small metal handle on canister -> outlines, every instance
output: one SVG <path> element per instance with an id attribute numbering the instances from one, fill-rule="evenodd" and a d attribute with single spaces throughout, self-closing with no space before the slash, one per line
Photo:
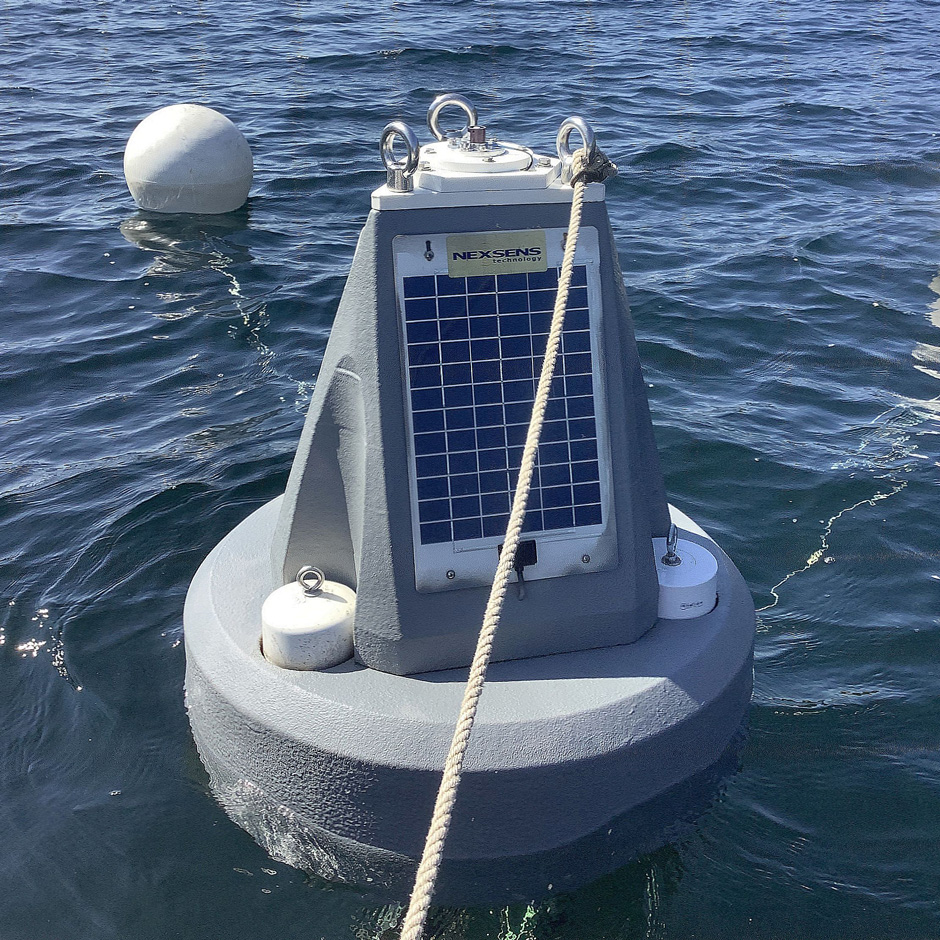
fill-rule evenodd
<path id="1" fill-rule="evenodd" d="M 577 131 L 582 138 L 583 146 L 587 153 L 587 158 L 589 162 L 594 159 L 597 151 L 595 135 L 593 129 L 587 121 L 578 116 L 570 116 L 561 123 L 556 140 L 556 149 L 563 168 L 563 173 L 566 181 L 570 181 L 572 160 L 574 152 L 570 146 L 569 141 L 572 131 Z"/>
<path id="2" fill-rule="evenodd" d="M 305 595 L 309 597 L 315 597 L 320 593 L 325 580 L 325 576 L 321 569 L 308 565 L 302 567 L 298 572 L 296 579 L 297 582 L 303 590 Z"/>
<path id="3" fill-rule="evenodd" d="M 428 127 L 432 134 L 437 140 L 442 141 L 447 140 L 447 135 L 440 129 L 439 120 L 440 113 L 445 107 L 453 105 L 461 108 L 467 114 L 468 124 L 456 136 L 462 136 L 469 128 L 478 126 L 478 118 L 476 108 L 463 96 L 453 93 L 441 94 L 433 100 L 428 110 L 427 121 Z"/>
<path id="4" fill-rule="evenodd" d="M 671 524 L 669 528 L 666 540 L 666 553 L 662 557 L 662 563 L 670 567 L 674 567 L 680 565 L 683 561 L 676 551 L 678 543 L 678 530 L 676 524 Z"/>
<path id="5" fill-rule="evenodd" d="M 413 190 L 413 175 L 418 166 L 420 146 L 416 133 L 404 122 L 394 121 L 385 126 L 380 141 L 380 151 L 383 163 L 387 171 L 387 184 L 390 189 L 401 192 L 409 192 Z M 395 138 L 401 138 L 408 149 L 405 158 L 396 158 L 394 151 Z"/>

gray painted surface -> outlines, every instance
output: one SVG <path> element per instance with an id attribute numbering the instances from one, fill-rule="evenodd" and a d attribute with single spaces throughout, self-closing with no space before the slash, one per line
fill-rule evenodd
<path id="1" fill-rule="evenodd" d="M 488 592 L 483 586 L 423 594 L 415 590 L 402 357 L 392 266 L 392 240 L 396 235 L 566 227 L 567 205 L 372 212 L 362 232 L 285 495 L 256 511 L 216 547 L 193 578 L 184 613 L 187 705 L 196 742 L 222 805 L 279 858 L 337 880 L 382 885 L 392 894 L 408 894 L 442 772 Z M 701 534 L 683 530 L 682 537 L 709 546 L 719 559 L 718 605 L 694 621 L 656 620 L 658 590 L 651 538 L 665 536 L 670 520 L 622 278 L 603 202 L 586 204 L 583 223 L 599 230 L 603 315 L 600 341 L 611 449 L 619 563 L 616 569 L 531 581 L 524 601 L 508 596 L 459 791 L 437 901 L 493 902 L 576 887 L 657 844 L 733 741 L 751 697 L 754 605 L 741 576 L 722 552 Z M 305 672 L 278 668 L 260 654 L 261 607 L 265 598 L 309 563 L 357 591 L 356 659 L 326 670 Z"/>
<path id="2" fill-rule="evenodd" d="M 522 206 L 371 212 L 361 235 L 291 473 L 273 545 L 273 564 L 283 584 L 309 563 L 358 591 L 355 636 L 357 659 L 373 668 L 403 674 L 467 665 L 471 660 L 489 590 L 482 586 L 449 592 L 420 594 L 415 588 L 400 329 L 394 289 L 392 238 L 402 235 L 566 227 L 570 208 L 564 205 Z M 650 539 L 667 534 L 668 510 L 626 296 L 604 202 L 585 204 L 582 225 L 598 228 L 603 311 L 601 345 L 612 456 L 615 523 L 621 555 L 615 569 L 530 583 L 525 603 L 507 603 L 493 649 L 495 661 L 626 643 L 644 634 L 655 623 L 658 592 Z"/>
<path id="3" fill-rule="evenodd" d="M 720 554 L 719 603 L 711 613 L 691 621 L 662 621 L 632 644 L 492 664 L 484 690 L 446 851 L 449 875 L 440 898 L 496 898 L 538 892 L 539 881 L 571 885 L 572 871 L 581 882 L 616 867 L 663 836 L 662 804 L 669 794 L 716 762 L 739 727 L 750 697 L 754 609 L 743 579 L 722 553 L 703 537 L 683 531 L 682 536 L 709 545 Z M 278 582 L 259 547 L 270 543 L 281 510 L 277 499 L 248 518 L 213 551 L 195 577 L 186 602 L 187 702 L 197 744 L 225 807 L 277 855 L 332 878 L 386 884 L 391 892 L 403 891 L 423 841 L 466 679 L 466 669 L 406 677 L 367 668 L 353 662 L 317 673 L 282 670 L 263 659 L 258 642 L 261 603 Z"/>
<path id="4" fill-rule="evenodd" d="M 434 893 L 434 904 L 450 906 L 495 905 L 534 900 L 574 890 L 618 868 L 642 854 L 687 835 L 724 780 L 735 771 L 744 734 L 737 735 L 714 764 L 650 800 L 630 809 L 571 843 L 539 851 L 482 858 L 445 855 Z M 273 858 L 332 881 L 366 888 L 370 896 L 385 900 L 406 900 L 413 887 L 418 862 L 408 855 L 338 836 L 312 821 L 307 814 L 278 802 L 259 786 L 237 776 L 237 771 L 214 756 L 208 744 L 200 738 L 198 746 L 211 771 L 211 790 L 230 816 L 264 847 Z M 474 822 L 481 827 L 494 826 L 495 812 Z M 750 683 L 742 683 L 741 698 L 749 697 Z M 590 799 L 591 787 L 587 783 L 582 789 L 583 798 Z"/>

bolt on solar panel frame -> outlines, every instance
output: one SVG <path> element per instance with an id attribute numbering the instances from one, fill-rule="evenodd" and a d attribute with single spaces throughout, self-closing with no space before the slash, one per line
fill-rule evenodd
<path id="1" fill-rule="evenodd" d="M 489 276 L 449 277 L 448 233 L 397 236 L 392 240 L 400 336 L 416 590 L 431 592 L 488 584 L 494 575 L 503 538 L 552 313 L 566 230 L 556 227 L 523 233 L 544 236 L 547 251 L 541 266 L 502 261 Z M 604 351 L 599 345 L 602 312 L 597 228 L 581 228 L 562 342 L 523 535 L 538 542 L 538 563 L 525 569 L 526 581 L 615 568 L 618 560 L 605 386 Z M 478 234 L 503 238 L 506 232 Z"/>

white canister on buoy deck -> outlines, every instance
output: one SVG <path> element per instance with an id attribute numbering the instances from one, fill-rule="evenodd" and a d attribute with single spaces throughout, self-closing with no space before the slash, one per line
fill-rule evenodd
<path id="1" fill-rule="evenodd" d="M 717 587 L 718 561 L 706 547 L 685 539 L 676 539 L 671 565 L 665 560 L 670 553 L 666 538 L 654 538 L 653 544 L 659 587 L 659 617 L 666 619 L 691 619 L 708 613 L 714 608 L 717 601 Z"/>
<path id="2" fill-rule="evenodd" d="M 324 669 L 346 661 L 353 656 L 353 626 L 356 596 L 351 589 L 339 583 L 325 580 L 317 568 L 303 568 L 296 580 L 272 592 L 262 605 L 262 653 L 268 661 L 283 668 L 302 670 Z"/>

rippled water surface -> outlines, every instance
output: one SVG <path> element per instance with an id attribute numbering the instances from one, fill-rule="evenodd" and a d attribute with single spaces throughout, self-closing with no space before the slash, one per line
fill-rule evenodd
<path id="1" fill-rule="evenodd" d="M 370 191 L 381 182 L 376 141 L 386 120 L 404 118 L 419 128 L 431 97 L 442 90 L 468 93 L 497 135 L 549 150 L 562 117 L 583 113 L 622 172 L 607 188 L 672 500 L 710 529 L 741 567 L 759 606 L 754 702 L 740 771 L 689 836 L 570 896 L 500 911 L 438 911 L 433 936 L 525 940 L 556 938 L 937 938 L 940 929 L 940 555 L 937 532 L 940 347 L 940 4 L 924 0 L 488 2 L 298 3 L 7 2 L 0 11 L 0 276 L 3 294 L 0 385 L 0 585 L 0 935 L 4 938 L 378 938 L 398 914 L 355 890 L 331 887 L 268 857 L 209 797 L 183 709 L 182 602 L 200 560 L 238 520 L 282 489 Z M 158 105 L 197 100 L 228 113 L 251 141 L 257 173 L 248 207 L 218 220 L 159 218 L 136 211 L 122 180 L 122 149 L 135 124 Z"/>

